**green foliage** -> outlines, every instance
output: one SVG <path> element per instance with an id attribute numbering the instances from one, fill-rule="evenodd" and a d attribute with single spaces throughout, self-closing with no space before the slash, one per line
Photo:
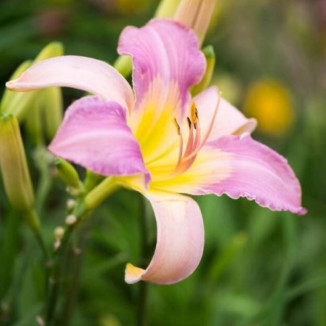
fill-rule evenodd
<path id="1" fill-rule="evenodd" d="M 312 5 L 297 1 L 230 1 L 221 7 L 222 15 L 216 15 L 216 22 L 206 42 L 215 47 L 217 72 L 234 77 L 241 87 L 241 93 L 238 99 L 240 106 L 248 83 L 260 78 L 273 77 L 288 85 L 295 98 L 296 122 L 290 134 L 280 139 L 254 133 L 255 138 L 262 139 L 289 159 L 302 184 L 304 205 L 310 210 L 307 216 L 301 218 L 284 213 L 272 212 L 244 200 L 234 201 L 228 198 L 211 196 L 198 198 L 204 218 L 206 237 L 204 256 L 199 267 L 193 275 L 181 283 L 171 286 L 148 285 L 148 324 L 158 326 L 234 325 L 238 326 L 326 325 L 326 201 L 326 132 L 324 63 L 326 54 L 325 36 L 326 25 L 317 1 Z M 120 190 L 109 198 L 93 215 L 73 239 L 74 249 L 66 253 L 67 276 L 62 285 L 65 300 L 58 302 L 61 313 L 59 325 L 98 326 L 134 325 L 139 302 L 139 285 L 126 285 L 122 279 L 126 262 L 140 263 L 141 259 L 141 234 L 140 219 L 142 200 L 136 193 Z M 0 79 L 3 86 L 20 63 L 33 58 L 50 41 L 56 40 L 63 43 L 67 54 L 85 55 L 112 62 L 116 59 L 116 44 L 120 30 L 127 24 L 142 25 L 152 16 L 156 4 L 153 0 L 149 10 L 141 13 L 118 12 L 118 7 L 100 6 L 98 1 L 1 0 L 0 5 Z M 43 311 L 46 289 L 44 270 L 48 269 L 32 234 L 21 221 L 19 214 L 12 209 L 1 185 L 0 190 L 0 326 L 27 326 L 36 324 L 35 318 Z M 26 129 L 23 135 L 28 161 L 40 165 L 30 164 L 36 195 L 37 207 L 47 248 L 52 248 L 55 241 L 53 232 L 56 227 L 64 224 L 66 194 L 64 185 L 53 172 L 49 181 L 50 171 L 54 171 L 51 158 L 46 157 L 45 146 L 34 147 Z M 148 257 L 152 254 L 155 244 L 155 223 L 150 215 Z M 64 90 L 66 104 L 79 97 L 79 92 Z"/>

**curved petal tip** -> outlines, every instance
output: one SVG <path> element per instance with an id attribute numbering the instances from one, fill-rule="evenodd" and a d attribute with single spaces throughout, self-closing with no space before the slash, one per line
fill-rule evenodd
<path id="1" fill-rule="evenodd" d="M 139 268 L 135 266 L 130 263 L 129 262 L 126 266 L 125 273 L 125 282 L 129 284 L 133 284 L 138 282 L 142 277 L 145 272 L 145 270 L 141 268 Z"/>
<path id="2" fill-rule="evenodd" d="M 157 224 L 157 242 L 154 255 L 148 267 L 144 269 L 136 267 L 129 263 L 127 264 L 125 272 L 125 281 L 130 284 L 135 283 L 141 280 L 159 284 L 172 284 L 183 280 L 193 273 L 200 261 L 202 256 L 204 244 L 204 230 L 202 218 L 200 210 L 196 202 L 188 197 L 177 195 L 169 195 L 165 194 L 155 195 L 151 194 L 146 197 L 151 201 Z"/>

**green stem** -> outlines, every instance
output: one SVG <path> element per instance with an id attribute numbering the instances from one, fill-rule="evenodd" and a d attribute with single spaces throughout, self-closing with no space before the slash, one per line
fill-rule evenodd
<path id="1" fill-rule="evenodd" d="M 48 252 L 43 238 L 39 230 L 33 229 L 35 238 L 39 245 L 43 254 L 44 260 L 47 261 L 48 257 Z"/>
<path id="2" fill-rule="evenodd" d="M 137 321 L 136 325 L 139 326 L 145 326 L 148 324 L 147 321 L 147 311 L 148 291 L 148 283 L 146 282 L 141 281 L 139 285 L 139 296 L 137 312 Z"/>
<path id="3" fill-rule="evenodd" d="M 78 247 L 73 248 L 70 254 L 70 258 L 68 262 L 68 266 L 71 265 L 69 275 L 71 275 L 69 285 L 68 283 L 67 289 L 65 303 L 60 325 L 63 326 L 69 326 L 74 310 L 76 301 L 78 285 L 80 276 L 83 257 L 83 252 L 86 246 L 87 241 L 86 236 L 87 228 L 83 228 L 79 243 L 78 242 Z"/>
<path id="4" fill-rule="evenodd" d="M 64 263 L 65 259 L 64 258 L 67 254 L 69 247 L 70 238 L 73 230 L 72 225 L 66 229 L 64 237 L 60 246 L 54 254 L 53 258 L 52 263 L 51 273 L 49 277 L 49 293 L 47 303 L 45 316 L 46 326 L 56 325 L 55 317 L 58 303 L 59 296 L 62 280 L 64 269 Z"/>
<path id="5" fill-rule="evenodd" d="M 77 227 L 85 223 L 85 222 L 89 217 L 94 209 L 98 206 L 113 192 L 117 189 L 117 184 L 113 178 L 107 178 L 98 185 L 87 194 L 82 195 L 77 201 L 72 213 L 76 218 L 76 222 L 67 226 L 59 247 L 55 252 L 52 260 L 51 273 L 49 279 L 49 292 L 45 314 L 45 322 L 46 326 L 57 325 L 56 313 L 61 292 L 62 283 L 65 278 L 67 266 L 65 258 L 69 256 L 71 237 Z M 73 310 L 69 308 L 69 315 Z M 68 325 L 69 321 L 65 324 Z"/>
<path id="6" fill-rule="evenodd" d="M 98 185 L 87 194 L 84 201 L 84 205 L 87 210 L 92 210 L 97 207 L 114 192 L 119 188 L 119 186 L 116 181 L 113 177 L 109 177 L 105 179 Z"/>
<path id="7" fill-rule="evenodd" d="M 37 153 L 39 157 L 37 166 L 39 170 L 40 174 L 40 180 L 37 188 L 36 197 L 36 201 L 35 205 L 37 213 L 42 216 L 44 206 L 50 190 L 52 182 L 50 169 L 49 166 L 48 162 L 46 158 L 46 149 L 42 146 L 41 146 L 37 148 Z"/>
<path id="8" fill-rule="evenodd" d="M 142 265 L 147 263 L 146 260 L 148 245 L 148 219 L 146 207 L 145 202 L 143 196 L 140 199 L 140 214 L 139 222 L 141 234 L 141 263 Z M 147 316 L 148 294 L 148 283 L 141 281 L 139 284 L 139 293 L 137 309 L 137 315 L 136 326 L 147 326 Z"/>

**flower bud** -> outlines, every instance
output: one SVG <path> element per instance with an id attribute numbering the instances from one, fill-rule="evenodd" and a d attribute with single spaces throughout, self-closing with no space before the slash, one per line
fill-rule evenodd
<path id="1" fill-rule="evenodd" d="M 27 133 L 33 144 L 40 145 L 41 145 L 43 141 L 42 130 L 42 124 L 40 112 L 41 107 L 40 104 L 40 100 L 41 92 L 40 95 L 32 101 L 31 102 L 29 106 L 29 111 L 28 109 L 29 114 L 26 117 L 26 121 L 25 119 L 26 125 Z"/>
<path id="2" fill-rule="evenodd" d="M 50 43 L 42 49 L 35 59 L 34 62 L 34 64 L 38 62 L 49 58 L 63 55 L 64 51 L 63 45 L 61 43 L 57 42 L 52 42 Z"/>
<path id="3" fill-rule="evenodd" d="M 211 46 L 206 46 L 202 51 L 205 56 L 206 60 L 206 70 L 204 75 L 202 79 L 198 84 L 193 87 L 191 92 L 193 96 L 199 93 L 207 88 L 211 81 L 214 72 L 215 64 L 216 58 L 215 60 L 215 55 L 214 48 L 210 45 Z"/>
<path id="4" fill-rule="evenodd" d="M 155 17 L 162 18 L 172 18 L 174 15 L 176 11 L 181 0 L 161 0 L 161 1 L 155 13 Z"/>
<path id="5" fill-rule="evenodd" d="M 81 188 L 81 184 L 78 173 L 77 172 L 75 168 L 68 162 L 62 159 L 58 158 L 55 161 L 55 165 L 57 169 L 59 177 L 65 182 L 68 187 L 79 191 Z"/>
<path id="6" fill-rule="evenodd" d="M 130 56 L 124 55 L 122 55 L 118 57 L 114 64 L 114 66 L 124 77 L 128 77 L 130 74 L 132 70 L 132 60 Z"/>
<path id="7" fill-rule="evenodd" d="M 3 112 L 8 112 L 8 109 L 7 109 L 11 102 L 14 101 L 14 97 L 18 94 L 17 93 L 8 89 L 5 89 L 4 94 L 1 101 L 0 107 Z M 20 75 L 32 65 L 32 61 L 30 60 L 26 60 L 28 61 L 25 61 L 21 64 L 18 67 L 10 78 L 11 80 L 14 79 L 18 78 Z"/>
<path id="8" fill-rule="evenodd" d="M 33 210 L 34 200 L 34 194 L 23 145 L 18 122 L 16 118 L 12 116 L 7 116 L 3 115 L 0 120 L 0 163 L 5 190 L 12 205 L 16 209 L 22 212 L 27 212 Z"/>
<path id="9" fill-rule="evenodd" d="M 50 140 L 53 138 L 62 121 L 63 113 L 63 104 L 62 93 L 60 88 L 49 88 L 42 91 L 43 92 L 44 120 L 45 118 L 44 124 L 46 137 Z"/>
<path id="10" fill-rule="evenodd" d="M 11 95 L 9 99 L 5 99 L 5 103 L 1 105 L 3 112 L 9 113 L 17 117 L 20 121 L 25 118 L 27 109 L 33 102 L 43 90 L 42 91 L 20 92 L 10 92 Z M 41 51 L 34 61 L 34 63 L 53 57 L 58 56 L 63 54 L 63 48 L 61 43 L 56 42 L 52 42 L 41 50 Z M 21 65 L 19 69 L 19 74 L 17 69 L 14 75 L 11 79 L 15 79 L 24 71 L 29 67 L 26 62 L 25 65 Z"/>
<path id="11" fill-rule="evenodd" d="M 214 9 L 217 0 L 182 0 L 174 16 L 174 19 L 179 22 L 182 23 L 193 30 L 197 36 L 199 43 L 202 44 L 206 34 Z"/>

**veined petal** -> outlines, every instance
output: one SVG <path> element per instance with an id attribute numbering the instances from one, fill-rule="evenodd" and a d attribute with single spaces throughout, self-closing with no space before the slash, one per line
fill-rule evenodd
<path id="1" fill-rule="evenodd" d="M 199 82 L 204 73 L 206 63 L 195 36 L 191 30 L 171 20 L 156 20 L 151 21 L 142 28 L 128 27 L 123 30 L 119 42 L 118 53 L 126 55 L 130 55 L 133 60 L 133 82 L 136 98 L 135 110 L 131 111 L 131 118 L 127 121 L 141 145 L 142 151 L 146 162 L 154 160 L 165 152 L 178 141 L 178 137 L 175 125 L 175 118 L 180 122 L 185 115 L 187 106 L 191 97 L 188 90 L 190 86 Z"/>
<path id="2" fill-rule="evenodd" d="M 199 121 L 203 134 L 205 134 L 211 123 L 212 116 L 214 115 L 214 111 L 217 105 L 218 107 L 217 115 L 208 140 L 213 140 L 225 135 L 239 135 L 245 133 L 251 133 L 255 128 L 257 124 L 256 119 L 247 119 L 242 113 L 223 98 L 220 99 L 220 103 L 218 105 L 219 97 L 218 91 L 216 87 L 212 86 L 198 95 L 193 99 L 198 109 Z"/>
<path id="3" fill-rule="evenodd" d="M 119 54 L 131 55 L 133 62 L 133 83 L 136 95 L 136 109 L 143 107 L 144 101 L 154 100 L 161 106 L 168 102 L 173 100 L 175 105 L 180 101 L 181 106 L 188 100 L 189 94 L 188 90 L 190 86 L 199 82 L 203 75 L 205 70 L 205 59 L 199 48 L 198 42 L 193 32 L 189 29 L 171 20 L 164 20 L 156 19 L 151 21 L 142 28 L 128 27 L 124 29 L 120 37 L 118 50 Z"/>
<path id="4" fill-rule="evenodd" d="M 225 136 L 213 141 L 208 142 L 205 146 L 199 153 L 197 158 L 192 167 L 182 175 L 177 176 L 166 181 L 158 182 L 151 184 L 152 189 L 157 189 L 199 195 L 208 193 L 219 195 L 225 194 L 234 199 L 241 197 L 256 201 L 259 205 L 266 207 L 272 210 L 283 211 L 290 211 L 297 214 L 302 215 L 306 213 L 306 209 L 301 206 L 301 190 L 300 185 L 294 173 L 284 158 L 266 146 L 252 139 L 248 134 L 244 136 Z"/>
<path id="5" fill-rule="evenodd" d="M 155 252 L 151 262 L 146 270 L 128 264 L 126 270 L 125 277 L 126 283 L 135 283 L 142 280 L 160 284 L 171 284 L 182 280 L 189 276 L 197 267 L 202 256 L 204 243 L 204 231 L 201 213 L 197 203 L 190 198 L 179 195 L 157 194 L 151 194 L 146 197 L 150 200 L 154 211 L 157 224 L 157 242 Z"/>
<path id="6" fill-rule="evenodd" d="M 111 66 L 105 62 L 90 58 L 78 56 L 62 56 L 40 61 L 27 70 L 17 79 L 7 82 L 6 86 L 11 90 L 26 91 L 56 86 L 63 87 L 69 87 L 83 90 L 94 94 L 108 101 L 113 101 L 118 103 L 125 108 L 131 109 L 134 100 L 132 90 L 130 86 L 124 78 Z"/>
<path id="7" fill-rule="evenodd" d="M 50 151 L 55 155 L 85 167 L 99 174 L 108 176 L 115 175 L 125 175 L 144 174 L 146 177 L 146 181 L 149 181 L 149 175 L 145 167 L 140 149 L 138 144 L 126 122 L 126 113 L 119 103 L 111 102 L 107 102 L 99 98 L 90 95 L 75 102 L 68 108 L 63 121 L 55 137 L 49 147 Z"/>

